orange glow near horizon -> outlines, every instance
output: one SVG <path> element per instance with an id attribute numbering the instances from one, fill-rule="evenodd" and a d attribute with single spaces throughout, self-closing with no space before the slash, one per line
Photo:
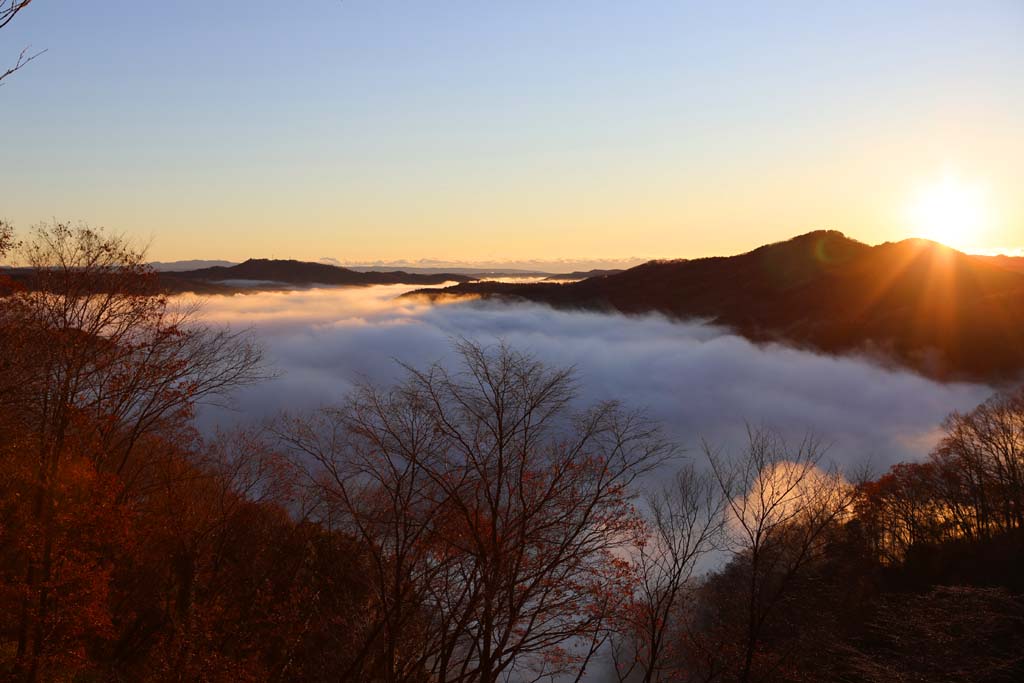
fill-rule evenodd
<path id="1" fill-rule="evenodd" d="M 402 3 L 358 2 L 272 3 L 198 3 L 203 12 L 182 11 L 180 3 L 117 3 L 118 11 L 96 12 L 92 3 L 34 3 L 3 31 L 5 44 L 54 50 L 2 85 L 2 101 L 18 114 L 17 134 L 5 137 L 0 172 L 0 217 L 22 231 L 50 220 L 85 224 L 129 237 L 155 261 L 273 258 L 414 267 L 423 261 L 501 269 L 542 260 L 546 272 L 617 268 L 649 260 L 735 255 L 825 228 L 872 246 L 923 235 L 973 253 L 1024 253 L 1022 33 L 1024 2 L 935 3 L 827 3 L 797 0 L 754 11 L 744 3 L 659 0 L 652 3 Z M 946 167 L 959 175 L 943 181 Z"/>

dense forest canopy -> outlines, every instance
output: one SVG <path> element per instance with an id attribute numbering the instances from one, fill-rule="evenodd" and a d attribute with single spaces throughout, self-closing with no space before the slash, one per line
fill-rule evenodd
<path id="1" fill-rule="evenodd" d="M 581 405 L 573 371 L 545 365 L 519 349 L 458 341 L 458 366 L 409 367 L 394 386 L 362 385 L 339 405 L 228 433 L 201 435 L 191 421 L 197 406 L 272 374 L 251 334 L 205 326 L 195 310 L 164 294 L 139 250 L 100 231 L 56 223 L 16 239 L 9 225 L 0 228 L 0 249 L 31 265 L 30 279 L 0 283 L 0 670 L 10 680 L 399 681 L 609 680 L 618 681 L 1011 681 L 1024 676 L 1024 606 L 1019 568 L 1024 544 L 1024 392 L 999 394 L 971 412 L 950 414 L 928 460 L 897 465 L 878 477 L 838 471 L 818 438 L 791 443 L 767 427 L 750 427 L 747 447 L 733 453 L 707 443 L 703 453 L 680 453 L 645 416 L 615 402 Z"/>

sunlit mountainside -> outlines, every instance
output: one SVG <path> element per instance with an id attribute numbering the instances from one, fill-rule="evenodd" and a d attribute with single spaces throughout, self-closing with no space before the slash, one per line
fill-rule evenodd
<path id="1" fill-rule="evenodd" d="M 1024 272 L 1019 259 L 969 255 L 921 238 L 870 247 L 834 231 L 817 231 L 736 256 L 677 261 L 653 261 L 620 273 L 564 284 L 511 284 L 488 282 L 465 283 L 438 291 L 421 292 L 433 296 L 513 297 L 559 307 L 613 310 L 631 314 L 657 312 L 680 318 L 697 318 L 733 328 L 754 340 L 788 342 L 828 352 L 867 352 L 897 360 L 927 374 L 942 378 L 968 377 L 995 380 L 1015 376 L 1024 366 Z"/>

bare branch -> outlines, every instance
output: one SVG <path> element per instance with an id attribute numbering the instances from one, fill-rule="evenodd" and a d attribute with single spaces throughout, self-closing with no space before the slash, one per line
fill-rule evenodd
<path id="1" fill-rule="evenodd" d="M 0 30 L 8 25 L 18 13 L 25 9 L 33 0 L 0 0 Z M 0 73 L 0 86 L 5 79 L 19 70 L 39 56 L 46 52 L 46 49 L 33 53 L 31 51 L 31 46 L 22 49 L 14 65 Z"/>

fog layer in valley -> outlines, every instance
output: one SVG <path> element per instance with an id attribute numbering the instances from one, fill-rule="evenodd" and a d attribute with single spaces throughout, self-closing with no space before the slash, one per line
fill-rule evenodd
<path id="1" fill-rule="evenodd" d="M 693 323 L 676 323 L 659 316 L 631 317 L 594 313 L 557 311 L 541 306 L 469 301 L 433 305 L 418 299 L 398 298 L 408 286 L 380 286 L 365 288 L 311 289 L 203 298 L 203 317 L 212 323 L 254 328 L 280 377 L 239 392 L 232 411 L 206 407 L 199 417 L 202 429 L 259 421 L 281 411 L 300 412 L 341 400 L 355 381 L 391 382 L 401 374 L 396 359 L 417 366 L 452 360 L 451 339 L 463 336 L 486 343 L 502 340 L 551 364 L 576 366 L 583 401 L 617 399 L 663 422 L 670 436 L 691 453 L 699 449 L 701 437 L 718 446 L 741 447 L 747 423 L 768 425 L 795 439 L 811 430 L 831 444 L 830 456 L 851 467 L 869 461 L 876 472 L 897 461 L 921 459 L 937 441 L 939 424 L 949 411 L 971 409 L 994 391 L 977 384 L 940 384 L 908 372 L 888 370 L 863 359 L 829 357 L 777 345 L 758 346 L 719 328 Z"/>

